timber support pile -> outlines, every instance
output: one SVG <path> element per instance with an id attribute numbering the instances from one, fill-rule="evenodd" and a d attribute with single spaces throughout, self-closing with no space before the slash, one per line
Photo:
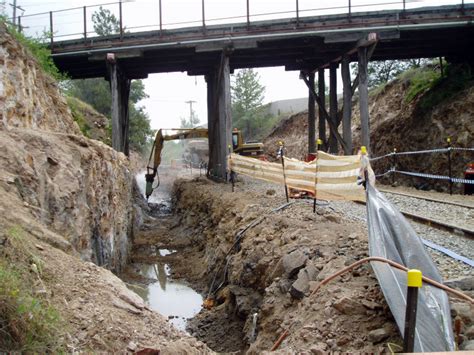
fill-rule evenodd
<path id="1" fill-rule="evenodd" d="M 231 105 L 230 79 L 229 52 L 225 49 L 222 53 L 220 62 L 214 71 L 206 75 L 208 98 L 207 96 L 208 114 L 209 150 L 209 175 L 218 179 L 227 179 L 227 155 L 232 144 L 232 128 Z"/>
<path id="2" fill-rule="evenodd" d="M 131 80 L 122 72 L 114 53 L 108 53 L 107 56 L 108 79 L 110 83 L 111 94 L 112 100 L 111 105 L 112 127 L 112 146 L 115 150 L 123 153 L 128 156 L 129 154 L 129 100 Z"/>

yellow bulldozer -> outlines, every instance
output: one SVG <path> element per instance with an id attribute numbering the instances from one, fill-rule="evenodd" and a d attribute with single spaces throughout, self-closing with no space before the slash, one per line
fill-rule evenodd
<path id="1" fill-rule="evenodd" d="M 145 176 L 146 182 L 146 198 L 148 199 L 155 188 L 159 186 L 159 178 L 158 183 L 154 188 L 154 181 L 157 176 L 158 167 L 161 165 L 161 155 L 165 141 L 187 139 L 208 138 L 208 128 L 194 128 L 192 129 L 175 129 L 167 130 L 175 132 L 171 134 L 164 134 L 164 129 L 158 129 L 151 152 Z M 263 143 L 245 143 L 241 131 L 234 129 L 232 133 L 232 149 L 234 153 L 245 156 L 250 156 L 258 158 L 263 157 Z"/>

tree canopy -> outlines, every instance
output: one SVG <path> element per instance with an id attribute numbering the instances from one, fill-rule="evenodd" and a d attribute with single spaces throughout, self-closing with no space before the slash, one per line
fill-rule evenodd
<path id="1" fill-rule="evenodd" d="M 231 87 L 232 91 L 232 114 L 234 126 L 242 130 L 246 139 L 252 139 L 259 138 L 265 128 L 270 118 L 262 104 L 264 99 L 265 87 L 259 83 L 259 74 L 252 69 L 242 69 L 237 72 L 234 79 Z"/>
<path id="2" fill-rule="evenodd" d="M 100 36 L 107 36 L 112 34 L 116 34 L 120 32 L 120 25 L 118 20 L 114 14 L 111 11 L 100 6 L 98 11 L 95 11 L 92 16 L 93 26 L 95 32 Z"/>
<path id="3" fill-rule="evenodd" d="M 138 105 L 139 101 L 149 97 L 146 93 L 144 84 L 142 80 L 133 80 L 131 84 L 129 100 L 129 116 L 130 128 L 129 135 L 131 148 L 143 152 L 152 136 L 149 117 L 143 106 Z M 110 119 L 111 115 L 111 97 L 110 86 L 108 82 L 102 78 L 96 78 L 92 79 L 72 80 L 67 91 L 68 95 L 73 96 L 89 104 L 96 110 Z M 117 18 L 108 10 L 101 7 L 92 16 L 95 32 L 100 35 L 105 36 L 116 33 L 120 30 Z"/>

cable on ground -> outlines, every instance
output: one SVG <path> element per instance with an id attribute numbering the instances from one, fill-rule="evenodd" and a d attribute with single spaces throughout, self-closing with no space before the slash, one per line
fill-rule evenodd
<path id="1" fill-rule="evenodd" d="M 361 259 L 331 275 L 319 283 L 315 290 L 313 290 L 309 296 L 310 298 L 323 286 L 329 283 L 336 278 L 367 262 L 376 261 L 386 263 L 393 267 L 406 272 L 410 269 L 391 260 L 385 258 L 373 256 Z M 474 299 L 463 293 L 459 291 L 453 289 L 443 284 L 433 280 L 423 275 L 422 280 L 426 283 L 450 293 L 474 305 Z M 272 347 L 270 351 L 275 351 L 280 346 L 283 341 L 289 334 L 289 329 L 295 324 L 295 320 L 288 328 L 284 330 Z M 308 317 L 303 321 L 303 325 L 308 318 Z"/>

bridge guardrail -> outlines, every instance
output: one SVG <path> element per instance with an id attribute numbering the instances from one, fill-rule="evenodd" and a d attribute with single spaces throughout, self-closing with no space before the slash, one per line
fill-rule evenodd
<path id="1" fill-rule="evenodd" d="M 155 0 L 138 19 L 139 23 L 131 21 L 138 16 L 129 16 L 144 3 L 125 0 L 80 7 L 69 8 L 53 11 L 22 15 L 11 21 L 17 24 L 20 31 L 28 30 L 29 36 L 42 30 L 48 34 L 48 39 L 52 44 L 57 41 L 62 40 L 83 38 L 84 40 L 99 36 L 93 29 L 92 15 L 101 7 L 109 11 L 119 22 L 117 33 L 122 38 L 125 32 L 135 32 L 147 29 L 158 30 L 161 37 L 166 30 L 171 29 L 191 27 L 201 27 L 204 34 L 209 25 L 218 24 L 246 24 L 249 28 L 253 20 L 291 18 L 298 27 L 301 19 L 307 16 L 341 14 L 346 14 L 349 20 L 354 13 L 373 10 L 397 10 L 402 13 L 409 9 L 427 6 L 440 5 L 452 5 L 459 6 L 459 11 L 464 12 L 465 3 L 474 2 L 467 0 L 440 0 L 435 2 L 424 0 L 335 0 L 332 6 L 314 7 L 314 3 L 304 0 L 289 0 L 279 3 L 272 3 L 272 12 L 258 11 L 263 4 L 257 0 L 245 0 L 245 6 L 236 8 L 226 1 L 220 8 L 215 7 L 211 8 L 206 8 L 206 0 L 195 0 L 192 8 L 186 10 L 193 13 L 194 19 L 184 19 L 176 15 L 182 11 L 169 10 L 163 7 L 165 0 Z M 227 6 L 233 12 L 229 16 L 221 15 Z M 219 15 L 206 17 L 206 11 Z M 151 17 L 151 23 L 147 23 L 146 17 Z M 168 7 L 175 5 L 168 3 Z M 167 20 L 163 18 L 167 15 Z"/>

